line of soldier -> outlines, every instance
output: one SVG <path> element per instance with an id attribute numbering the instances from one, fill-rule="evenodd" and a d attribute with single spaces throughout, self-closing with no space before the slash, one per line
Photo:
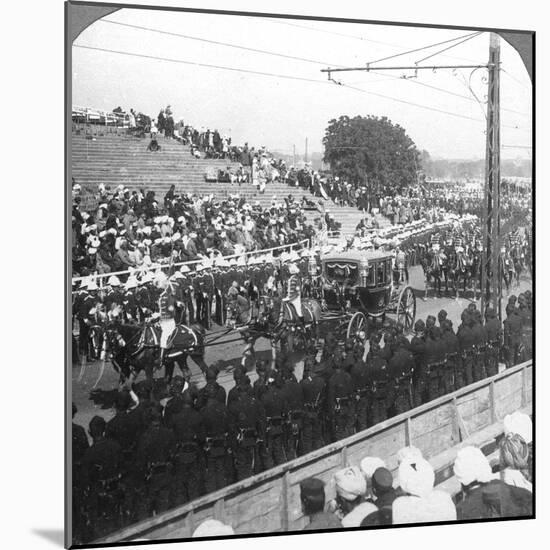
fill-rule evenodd
<path id="1" fill-rule="evenodd" d="M 167 390 L 169 399 L 164 399 L 144 382 L 136 386 L 136 393 L 122 392 L 117 399 L 115 417 L 107 423 L 97 416 L 90 423 L 90 434 L 94 442 L 91 448 L 78 426 L 73 431 L 73 455 L 75 467 L 75 512 L 82 540 L 92 540 L 123 525 L 141 520 L 211 492 L 363 430 L 390 417 L 496 373 L 503 351 L 507 367 L 529 358 L 531 336 L 531 295 L 528 290 L 516 300 L 512 296 L 507 306 L 507 318 L 502 325 L 492 308 L 487 309 L 484 324 L 480 312 L 472 303 L 462 314 L 462 322 L 456 333 L 444 310 L 415 324 L 415 334 L 410 342 L 404 335 L 402 326 L 387 324 L 372 332 L 368 354 L 361 342 L 346 341 L 343 351 L 333 335 L 327 335 L 320 359 L 316 349 L 308 349 L 301 381 L 294 376 L 294 362 L 284 355 L 279 356 L 273 371 L 261 362 L 257 365 L 258 378 L 253 385 L 241 366 L 234 369 L 235 386 L 227 393 L 217 381 L 218 370 L 211 366 L 206 373 L 206 385 L 199 391 L 187 378 L 175 377 Z"/>
<path id="2" fill-rule="evenodd" d="M 306 279 L 309 274 L 318 272 L 318 259 L 309 249 L 298 252 L 283 253 L 278 258 L 268 255 L 250 258 L 247 265 L 243 258 L 229 260 L 217 260 L 214 265 L 205 266 L 198 264 L 193 271 L 185 264 L 170 276 L 170 283 L 176 296 L 175 322 L 189 325 L 197 323 L 209 330 L 213 322 L 223 326 L 226 315 L 226 302 L 229 288 L 236 282 L 239 288 L 246 289 L 251 299 L 281 290 L 285 281 L 289 278 L 288 267 L 292 261 L 297 265 L 302 276 Z M 153 313 L 157 312 L 161 289 L 157 286 L 155 274 L 149 270 L 139 280 L 135 274 L 130 275 L 124 284 L 115 276 L 110 277 L 105 287 L 99 288 L 93 278 L 84 279 L 80 285 L 73 293 L 73 316 L 77 319 L 79 326 L 79 349 L 82 354 L 90 355 L 88 340 L 90 327 L 98 322 L 96 315 L 99 311 L 110 312 L 116 305 L 122 310 L 125 321 L 131 323 L 142 323 Z"/>

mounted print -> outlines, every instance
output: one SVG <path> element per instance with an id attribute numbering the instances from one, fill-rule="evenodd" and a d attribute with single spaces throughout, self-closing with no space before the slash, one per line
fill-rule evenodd
<path id="1" fill-rule="evenodd" d="M 533 438 L 533 164 L 534 33 L 530 31 L 426 25 L 276 14 L 70 2 L 66 3 L 67 178 L 67 334 L 67 546 L 77 547 L 345 530 L 534 517 Z"/>

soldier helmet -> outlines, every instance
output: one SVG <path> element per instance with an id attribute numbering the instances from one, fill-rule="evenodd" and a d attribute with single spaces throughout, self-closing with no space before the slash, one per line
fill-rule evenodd
<path id="1" fill-rule="evenodd" d="M 217 368 L 216 368 L 212 366 L 206 369 L 205 376 L 206 380 L 216 380 L 219 372 Z"/>
<path id="2" fill-rule="evenodd" d="M 438 315 L 438 319 L 440 322 L 446 319 L 447 319 L 447 312 L 443 309 L 439 311 Z"/>
<path id="3" fill-rule="evenodd" d="M 511 295 L 509 298 L 508 303 L 515 303 L 517 301 L 517 297 L 515 295 Z"/>
<path id="4" fill-rule="evenodd" d="M 116 287 L 121 285 L 120 281 L 117 276 L 113 275 L 109 277 L 108 281 L 108 285 L 112 287 Z"/>
<path id="5" fill-rule="evenodd" d="M 218 395 L 218 389 L 215 385 L 211 384 L 207 384 L 204 388 L 204 392 L 206 397 L 208 400 L 212 399 L 216 399 Z"/>
<path id="6" fill-rule="evenodd" d="M 130 406 L 132 401 L 129 392 L 125 390 L 118 393 L 116 400 L 115 405 L 117 411 L 127 411 Z"/>
<path id="7" fill-rule="evenodd" d="M 474 303 L 470 303 L 469 305 L 468 303 L 467 309 L 471 312 L 475 311 L 477 308 L 476 304 Z"/>
<path id="8" fill-rule="evenodd" d="M 422 332 L 424 331 L 426 327 L 424 321 L 420 319 L 416 321 L 414 327 L 415 332 Z"/>
<path id="9" fill-rule="evenodd" d="M 102 435 L 105 431 L 106 424 L 105 419 L 101 417 L 96 415 L 91 420 L 89 424 L 89 431 L 92 437 L 97 437 Z"/>
<path id="10" fill-rule="evenodd" d="M 183 377 L 178 375 L 179 376 L 175 376 L 171 382 L 170 387 L 171 392 L 176 393 L 181 393 L 184 387 L 185 383 Z"/>
<path id="11" fill-rule="evenodd" d="M 426 320 L 426 328 L 430 328 L 434 327 L 436 322 L 436 318 L 432 315 L 428 315 L 427 319 Z"/>

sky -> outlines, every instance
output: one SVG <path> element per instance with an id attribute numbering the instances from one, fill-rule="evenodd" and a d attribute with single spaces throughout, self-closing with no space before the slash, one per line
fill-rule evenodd
<path id="1" fill-rule="evenodd" d="M 303 154 L 307 137 L 309 152 L 323 152 L 322 139 L 329 121 L 342 115 L 385 116 L 404 127 L 419 149 L 426 149 L 433 157 L 456 159 L 484 158 L 485 152 L 487 69 L 449 69 L 425 70 L 359 71 L 332 74 L 342 85 L 331 82 L 320 69 L 364 66 L 390 56 L 453 39 L 457 40 L 376 63 L 375 66 L 454 65 L 479 65 L 488 62 L 489 33 L 482 33 L 458 45 L 458 39 L 472 33 L 467 31 L 250 17 L 124 9 L 100 19 L 81 33 L 73 45 L 73 105 L 108 110 L 121 106 L 124 110 L 134 109 L 156 117 L 161 107 L 170 104 L 175 116 L 196 127 L 215 129 L 232 136 L 233 143 L 267 147 L 281 152 Z M 501 39 L 501 138 L 503 158 L 531 158 L 531 82 L 518 53 Z"/>

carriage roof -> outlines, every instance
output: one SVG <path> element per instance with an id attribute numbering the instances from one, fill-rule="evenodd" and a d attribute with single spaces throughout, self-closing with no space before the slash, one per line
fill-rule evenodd
<path id="1" fill-rule="evenodd" d="M 370 250 L 357 250 L 353 251 L 337 252 L 339 253 L 332 252 L 321 256 L 322 262 L 331 261 L 352 261 L 361 262 L 379 260 L 393 258 L 394 254 L 390 251 Z"/>

